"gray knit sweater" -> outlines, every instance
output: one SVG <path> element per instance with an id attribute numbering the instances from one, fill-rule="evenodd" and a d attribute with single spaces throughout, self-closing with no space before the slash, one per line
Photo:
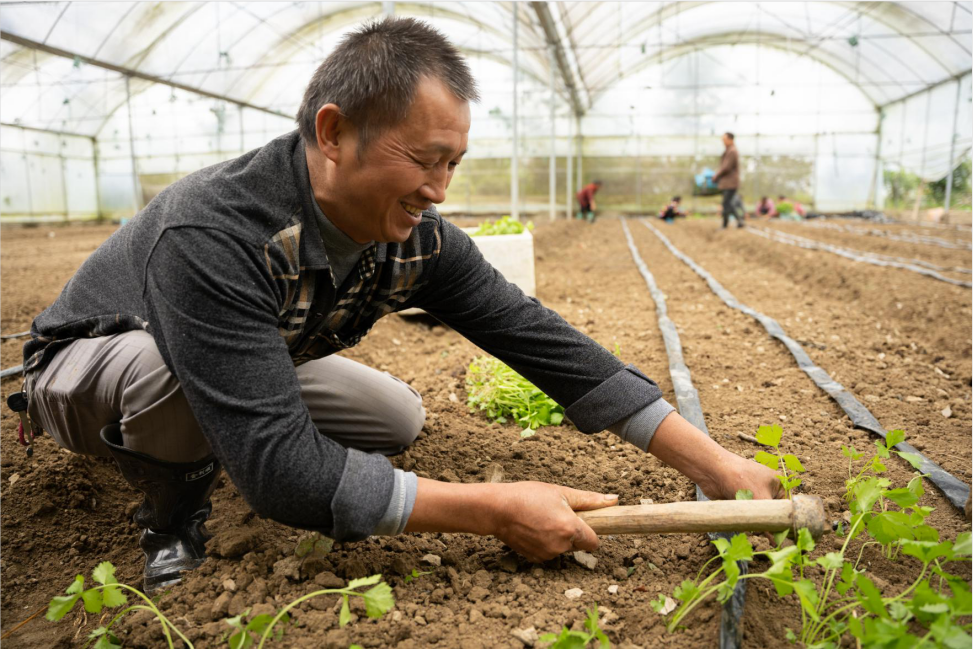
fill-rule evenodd
<path id="1" fill-rule="evenodd" d="M 658 386 L 511 284 L 482 258 L 470 237 L 429 210 L 406 243 L 377 244 L 365 252 L 340 289 L 334 288 L 325 247 L 315 220 L 303 143 L 295 131 L 236 159 L 201 170 L 171 185 L 95 251 L 68 283 L 55 303 L 36 318 L 24 351 L 26 371 L 34 371 L 72 340 L 142 328 L 152 334 L 167 365 L 179 381 L 206 438 L 240 493 L 257 513 L 295 527 L 318 530 L 338 540 L 356 540 L 371 534 L 389 511 L 396 480 L 388 458 L 346 448 L 318 433 L 301 399 L 295 365 L 355 345 L 379 317 L 404 308 L 421 307 L 524 375 L 566 408 L 566 414 L 582 432 L 597 432 L 651 410 L 656 420 L 668 405 L 645 410 L 662 396 Z"/>

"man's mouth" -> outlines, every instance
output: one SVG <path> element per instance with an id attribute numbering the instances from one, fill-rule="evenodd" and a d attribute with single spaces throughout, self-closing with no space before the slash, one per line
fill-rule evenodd
<path id="1" fill-rule="evenodd" d="M 416 219 L 420 219 L 422 214 L 422 209 L 408 204 L 400 201 L 400 204 L 404 210 Z"/>

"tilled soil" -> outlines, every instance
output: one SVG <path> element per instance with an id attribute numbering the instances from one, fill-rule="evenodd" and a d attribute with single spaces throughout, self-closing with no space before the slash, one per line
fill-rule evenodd
<path id="1" fill-rule="evenodd" d="M 510 632 L 534 626 L 540 634 L 581 623 L 586 609 L 598 603 L 605 631 L 617 646 L 715 646 L 720 609 L 711 602 L 689 618 L 686 630 L 670 636 L 648 602 L 693 575 L 713 552 L 704 535 L 604 538 L 593 571 L 568 557 L 532 566 L 493 539 L 453 534 L 413 534 L 336 545 L 326 557 L 300 563 L 293 551 L 304 534 L 255 516 L 226 479 L 214 496 L 210 561 L 161 600 L 160 607 L 199 646 L 218 646 L 229 627 L 221 620 L 250 608 L 252 613 L 268 612 L 310 591 L 379 572 L 394 586 L 397 606 L 380 621 L 369 620 L 353 605 L 353 623 L 341 630 L 333 597 L 318 597 L 297 608 L 286 636 L 286 646 L 421 646 L 522 647 Z M 743 302 L 778 319 L 791 336 L 803 341 L 812 358 L 864 402 L 887 428 L 902 428 L 924 452 L 963 480 L 970 480 L 970 292 L 908 272 L 855 264 L 826 253 L 800 250 L 737 231 L 718 231 L 715 221 L 690 222 L 663 229 L 676 245 L 702 265 Z M 476 483 L 500 465 L 506 481 L 541 480 L 620 495 L 622 504 L 692 500 L 694 488 L 686 478 L 606 433 L 587 437 L 568 426 L 541 430 L 535 437 L 521 440 L 518 426 L 492 424 L 465 407 L 464 370 L 478 350 L 455 333 L 428 319 L 384 318 L 349 357 L 405 379 L 423 394 L 429 419 L 415 446 L 392 462 L 425 477 Z M 840 518 L 846 466 L 839 445 L 870 446 L 869 434 L 853 429 L 844 414 L 799 370 L 788 353 L 751 318 L 725 306 L 699 278 L 637 221 L 628 221 L 640 252 L 665 294 L 714 439 L 749 457 L 758 449 L 737 436 L 765 423 L 782 423 L 786 448 L 800 457 L 808 471 L 802 491 L 824 496 L 830 517 Z M 142 568 L 136 528 L 129 518 L 139 499 L 108 461 L 68 455 L 43 436 L 29 461 L 16 442 L 16 419 L 3 408 L 2 443 L 2 631 L 6 631 L 41 608 L 79 573 L 87 575 L 100 560 L 112 560 L 122 581 L 138 585 Z M 674 401 L 653 301 L 634 265 L 617 219 L 589 225 L 577 222 L 544 223 L 535 230 L 538 298 L 587 334 L 657 380 L 669 400 Z M 115 229 L 107 227 L 4 229 L 2 244 L 2 332 L 27 330 L 32 317 L 53 300 L 80 262 Z M 745 646 L 779 646 L 785 628 L 799 625 L 798 606 L 752 581 L 743 623 Z M 12 647 L 74 646 L 99 622 L 76 611 L 55 626 L 38 617 L 5 640 Z M 157 623 L 140 612 L 119 624 L 125 646 L 158 646 L 162 640 Z M 872 573 L 895 589 L 918 574 L 910 559 L 892 566 L 866 548 L 865 559 Z M 930 520 L 948 539 L 969 526 L 931 486 L 925 503 L 937 508 Z M 20 363 L 21 339 L 0 344 L 3 368 Z M 890 478 L 903 484 L 911 475 L 904 464 L 893 465 Z M 433 572 L 406 584 L 411 569 Z M 428 553 L 440 557 L 440 568 L 422 561 Z M 577 601 L 564 596 L 571 587 L 585 592 Z M 4 379 L 4 397 L 20 379 Z"/>

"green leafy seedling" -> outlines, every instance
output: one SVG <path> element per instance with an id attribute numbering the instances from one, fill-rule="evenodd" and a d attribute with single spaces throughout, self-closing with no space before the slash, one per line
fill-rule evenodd
<path id="1" fill-rule="evenodd" d="M 261 637 L 268 626 L 273 621 L 274 616 L 267 614 L 256 615 L 244 624 L 243 619 L 249 615 L 250 609 L 246 609 L 242 614 L 225 620 L 227 624 L 237 631 L 227 639 L 228 644 L 231 649 L 244 649 L 253 645 L 255 638 Z M 279 627 L 274 635 L 274 640 L 280 640 L 284 632 L 284 627 Z M 290 616 L 286 614 L 279 620 L 285 624 L 290 620 Z"/>
<path id="2" fill-rule="evenodd" d="M 339 594 L 342 599 L 342 604 L 339 614 L 339 625 L 344 628 L 351 620 L 350 597 L 361 597 L 365 604 L 367 617 L 375 619 L 381 617 L 393 607 L 395 603 L 394 597 L 391 587 L 382 580 L 382 575 L 377 574 L 368 577 L 352 580 L 343 588 L 318 590 L 304 595 L 294 600 L 285 606 L 267 623 L 261 635 L 258 649 L 262 649 L 264 645 L 270 637 L 276 624 L 287 617 L 293 608 L 310 599 L 327 594 Z M 364 591 L 358 590 L 366 587 L 371 587 Z"/>
<path id="3" fill-rule="evenodd" d="M 118 639 L 111 631 L 112 626 L 125 615 L 132 611 L 146 610 L 152 612 L 160 622 L 168 648 L 173 646 L 172 632 L 190 649 L 194 646 L 168 619 L 148 596 L 136 588 L 118 582 L 114 575 L 115 567 L 109 562 L 105 561 L 97 565 L 92 572 L 92 579 L 97 584 L 85 590 L 85 578 L 78 574 L 66 590 L 67 595 L 54 597 L 49 604 L 45 618 L 52 622 L 57 622 L 73 609 L 79 600 L 82 601 L 84 610 L 88 613 L 99 614 L 106 608 L 113 609 L 125 606 L 128 602 L 125 591 L 132 593 L 145 603 L 127 606 L 115 615 L 106 626 L 99 627 L 88 635 L 89 643 L 96 649 L 107 649 L 120 646 Z"/>
<path id="4" fill-rule="evenodd" d="M 713 541 L 718 554 L 703 565 L 695 580 L 685 580 L 672 594 L 682 604 L 666 618 L 669 632 L 682 628 L 681 622 L 709 596 L 723 602 L 732 594 L 733 586 L 741 580 L 762 579 L 770 582 L 779 598 L 794 597 L 800 606 L 801 627 L 786 631 L 787 640 L 804 647 L 821 649 L 855 645 L 865 647 L 969 647 L 973 640 L 970 636 L 971 590 L 968 580 L 970 557 L 973 545 L 969 531 L 960 534 L 952 541 L 941 541 L 938 532 L 923 521 L 932 509 L 921 506 L 922 476 L 917 474 L 905 487 L 894 488 L 890 479 L 884 477 L 884 462 L 905 435 L 890 433 L 886 441 L 876 445 L 876 455 L 870 459 L 853 448 L 843 447 L 842 454 L 849 459 L 848 501 L 852 516 L 840 550 L 821 553 L 807 529 L 799 530 L 793 545 L 783 546 L 787 533 L 775 535 L 775 549 L 756 552 L 743 534 Z M 862 546 L 879 543 L 896 551 L 886 554 L 891 560 L 906 556 L 921 563 L 921 572 L 911 585 L 896 588 L 894 594 L 885 594 L 859 565 L 862 556 L 848 558 L 850 542 L 865 531 L 874 539 Z M 771 564 L 765 571 L 740 574 L 735 562 L 761 555 Z M 766 426 L 758 437 L 766 446 L 779 447 L 780 431 Z M 664 594 L 651 604 L 659 612 L 666 606 Z M 948 571 L 949 563 L 962 563 L 959 574 Z M 776 459 L 784 470 L 789 467 L 778 450 Z M 810 579 L 807 570 L 813 569 L 821 578 Z M 862 469 L 856 473 L 857 462 L 862 462 Z"/>
<path id="5" fill-rule="evenodd" d="M 467 404 L 471 410 L 484 412 L 490 419 L 502 424 L 511 419 L 522 427 L 521 438 L 531 437 L 537 429 L 543 426 L 560 426 L 564 420 L 564 408 L 514 370 L 497 359 L 490 357 L 481 356 L 473 360 L 469 366 L 466 379 L 468 395 Z"/>
<path id="6" fill-rule="evenodd" d="M 775 450 L 776 454 L 772 454 L 765 451 L 758 451 L 753 459 L 759 463 L 775 471 L 785 493 L 785 498 L 790 498 L 792 491 L 801 484 L 802 480 L 790 474 L 805 473 L 805 469 L 799 459 L 793 454 L 782 454 L 779 447 L 783 432 L 782 427 L 777 424 L 759 426 L 756 438 L 758 443 L 771 447 Z"/>
<path id="7" fill-rule="evenodd" d="M 596 641 L 599 647 L 610 648 L 610 640 L 600 628 L 598 623 L 599 617 L 597 603 L 587 614 L 584 624 L 585 631 L 573 631 L 564 626 L 559 634 L 548 633 L 540 636 L 539 642 L 551 643 L 548 649 L 585 649 L 591 642 Z"/>
<path id="8" fill-rule="evenodd" d="M 433 571 L 429 571 L 421 572 L 414 568 L 413 568 L 410 574 L 404 577 L 404 583 L 408 584 L 414 580 L 422 576 L 433 574 Z"/>

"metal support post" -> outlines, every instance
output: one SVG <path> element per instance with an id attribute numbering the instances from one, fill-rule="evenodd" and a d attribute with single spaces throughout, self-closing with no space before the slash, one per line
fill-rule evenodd
<path id="1" fill-rule="evenodd" d="M 519 74 L 518 51 L 518 2 L 513 2 L 512 7 L 513 24 L 512 35 L 513 50 L 512 55 L 513 81 L 512 86 L 513 101 L 512 118 L 512 146 L 511 169 L 511 215 L 514 220 L 519 219 L 519 179 L 518 158 L 519 152 L 518 129 L 518 78 Z"/>
<path id="2" fill-rule="evenodd" d="M 549 46 L 549 59 L 550 73 L 549 77 L 550 89 L 550 146 L 549 169 L 549 219 L 553 222 L 556 218 L 556 115 L 555 108 L 556 100 L 555 77 L 555 58 L 553 46 Z"/>
<path id="3" fill-rule="evenodd" d="M 132 166 L 133 180 L 133 198 L 134 212 L 133 216 L 139 212 L 141 208 L 142 196 L 137 166 L 134 143 L 134 132 L 132 118 L 131 96 L 130 89 L 130 76 L 125 76 L 126 101 L 128 116 L 128 125 L 130 144 L 130 153 Z"/>
<path id="4" fill-rule="evenodd" d="M 946 184 L 945 198 L 943 220 L 947 220 L 951 205 L 951 198 L 953 182 L 955 153 L 955 147 L 957 136 L 958 116 L 960 104 L 962 81 L 957 79 L 956 94 L 950 146 L 948 173 Z"/>
<path id="5" fill-rule="evenodd" d="M 572 108 L 571 117 L 568 121 L 568 127 L 569 131 L 567 140 L 566 155 L 566 197 L 565 212 L 567 220 L 571 220 L 572 216 L 574 192 L 573 189 L 573 159 L 574 115 Z"/>

